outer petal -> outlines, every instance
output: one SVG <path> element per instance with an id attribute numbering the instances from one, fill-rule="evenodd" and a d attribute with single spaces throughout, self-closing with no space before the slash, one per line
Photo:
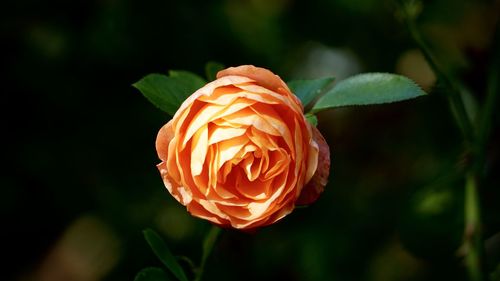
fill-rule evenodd
<path id="1" fill-rule="evenodd" d="M 243 65 L 236 67 L 231 67 L 218 72 L 217 74 L 217 78 L 233 75 L 247 77 L 256 81 L 260 85 L 266 88 L 277 92 L 281 88 L 285 89 L 290 91 L 286 84 L 279 76 L 266 69 L 258 67 L 251 65 Z"/>
<path id="2" fill-rule="evenodd" d="M 172 120 L 171 120 L 166 124 L 159 130 L 155 144 L 158 156 L 162 161 L 166 161 L 168 157 L 168 146 L 170 142 L 174 137 L 175 133 L 172 126 Z"/>
<path id="3" fill-rule="evenodd" d="M 215 90 L 220 87 L 237 84 L 244 83 L 254 82 L 255 81 L 247 77 L 239 76 L 229 76 L 222 79 L 218 79 L 207 84 L 203 87 L 199 89 L 195 92 L 183 102 L 174 116 L 172 120 L 175 120 L 173 125 L 176 126 L 176 123 L 180 121 L 182 115 L 185 111 L 187 109 L 193 104 L 193 102 L 202 96 L 211 96 Z"/>
<path id="4" fill-rule="evenodd" d="M 316 127 L 312 126 L 313 140 L 318 144 L 319 148 L 318 163 L 316 171 L 311 179 L 303 188 L 299 197 L 296 202 L 297 205 L 305 205 L 310 204 L 317 200 L 320 195 L 324 190 L 327 183 L 330 169 L 330 152 L 329 147 L 322 135 Z"/>

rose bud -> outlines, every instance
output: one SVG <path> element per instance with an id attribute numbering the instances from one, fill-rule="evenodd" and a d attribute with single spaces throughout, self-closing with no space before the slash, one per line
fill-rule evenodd
<path id="1" fill-rule="evenodd" d="M 306 121 L 300 101 L 280 78 L 269 70 L 248 65 L 224 69 L 218 73 L 216 80 L 207 84 L 184 101 L 172 119 L 159 131 L 156 143 L 157 153 L 162 162 L 157 165 L 165 185 L 174 198 L 186 207 L 193 216 L 205 219 L 220 226 L 241 229 L 250 229 L 272 224 L 292 212 L 296 204 L 309 204 L 315 201 L 323 190 L 328 178 L 330 160 L 329 149 L 320 132 Z"/>

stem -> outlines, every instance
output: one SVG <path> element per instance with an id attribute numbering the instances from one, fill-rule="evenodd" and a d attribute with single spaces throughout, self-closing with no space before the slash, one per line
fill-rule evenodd
<path id="1" fill-rule="evenodd" d="M 411 6 L 415 2 L 408 2 L 400 0 L 401 10 L 412 37 L 435 73 L 438 79 L 443 82 L 448 89 L 447 94 L 448 99 L 453 111 L 455 119 L 461 130 L 465 141 L 466 149 L 472 151 L 474 158 L 473 167 L 467 169 L 465 189 L 465 207 L 464 211 L 465 215 L 464 246 L 466 250 L 465 262 L 467 267 L 468 274 L 471 281 L 483 281 L 483 249 L 480 225 L 481 224 L 477 177 L 478 173 L 480 173 L 484 164 L 485 154 L 485 146 L 491 125 L 491 119 L 494 109 L 498 84 L 495 80 L 497 76 L 497 71 L 490 72 L 490 83 L 488 91 L 488 96 L 485 105 L 477 138 L 475 138 L 475 132 L 471 120 L 467 114 L 460 90 L 452 78 L 440 68 L 429 47 L 419 31 L 415 22 L 415 6 Z"/>
<path id="2" fill-rule="evenodd" d="M 215 243 L 221 231 L 222 230 L 218 227 L 214 226 L 213 225 L 205 237 L 203 244 L 203 251 L 200 266 L 196 272 L 195 281 L 200 281 L 202 278 L 207 260 L 211 253 Z"/>
<path id="3" fill-rule="evenodd" d="M 464 139 L 469 147 L 471 145 L 474 137 L 472 124 L 467 114 L 458 86 L 454 83 L 452 78 L 440 68 L 438 63 L 430 50 L 430 48 L 419 31 L 414 20 L 415 16 L 411 14 L 409 4 L 405 1 L 401 1 L 401 10 L 409 31 L 416 44 L 435 73 L 438 79 L 443 82 L 448 89 L 447 94 L 455 118 L 462 132 Z"/>
<path id="4" fill-rule="evenodd" d="M 464 244 L 466 251 L 465 261 L 467 266 L 468 273 L 470 281 L 483 281 L 481 255 L 482 257 L 482 247 L 480 223 L 480 211 L 477 186 L 477 179 L 472 173 L 468 173 L 466 177 L 465 194 L 465 231 Z"/>

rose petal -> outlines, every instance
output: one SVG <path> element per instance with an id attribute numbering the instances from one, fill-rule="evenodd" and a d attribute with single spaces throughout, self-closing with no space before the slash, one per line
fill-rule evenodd
<path id="1" fill-rule="evenodd" d="M 218 112 L 224 109 L 225 106 L 221 106 L 212 104 L 207 104 L 201 108 L 196 114 L 193 118 L 188 127 L 182 142 L 182 149 L 184 149 L 187 143 L 200 128 L 207 125 L 207 121 L 211 118 Z"/>
<path id="2" fill-rule="evenodd" d="M 214 129 L 210 128 L 209 132 L 209 136 L 208 143 L 209 145 L 229 139 L 243 135 L 247 130 L 247 128 L 239 128 L 227 127 L 219 126 L 215 127 L 214 125 Z"/>
<path id="3" fill-rule="evenodd" d="M 307 160 L 307 168 L 305 178 L 305 183 L 308 183 L 313 176 L 316 172 L 319 164 L 318 161 L 320 150 L 318 143 L 315 138 L 322 138 L 322 136 L 320 132 L 314 127 L 315 128 L 311 129 L 312 134 L 312 138 L 310 139 L 308 155 Z M 328 156 L 328 162 L 329 160 L 329 150 L 328 146 L 325 142 L 324 144 L 326 145 Z M 315 133 L 319 135 L 319 137 L 315 137 Z M 310 128 L 314 126 L 312 126 L 308 124 L 308 127 Z M 328 177 L 328 173 L 326 176 Z"/>
<path id="4" fill-rule="evenodd" d="M 213 93 L 216 88 L 222 87 L 230 85 L 239 84 L 250 82 L 254 82 L 255 81 L 247 77 L 241 76 L 227 76 L 220 79 L 211 82 L 206 85 L 198 90 L 190 96 L 183 102 L 174 116 L 173 119 L 178 121 L 180 116 L 185 110 L 187 108 L 191 106 L 199 97 L 204 96 L 209 96 Z"/>
<path id="5" fill-rule="evenodd" d="M 210 95 L 203 95 L 198 98 L 198 100 L 203 101 L 208 103 L 212 103 L 220 105 L 227 105 L 231 103 L 237 98 L 244 94 L 242 90 L 239 88 L 232 85 L 227 85 L 229 86 L 220 87 L 215 89 L 214 92 Z"/>
<path id="6" fill-rule="evenodd" d="M 274 177 L 282 173 L 288 168 L 291 161 L 291 159 L 284 149 L 280 148 L 279 150 L 269 152 L 269 163 L 270 169 L 264 173 L 263 178 L 265 179 L 269 179 Z"/>
<path id="7" fill-rule="evenodd" d="M 260 85 L 269 89 L 276 91 L 280 88 L 288 89 L 289 90 L 287 86 L 279 76 L 266 69 L 258 67 L 251 65 L 243 65 L 241 66 L 228 68 L 217 73 L 217 78 L 221 78 L 225 76 L 235 75 L 247 77 L 254 80 L 259 82 Z"/>
<path id="8" fill-rule="evenodd" d="M 265 199 L 269 196 L 271 188 L 272 180 L 273 179 L 264 181 L 257 179 L 255 182 L 250 180 L 239 172 L 237 180 L 236 188 L 241 194 L 247 198 L 254 200 L 261 200 Z"/>
<path id="9" fill-rule="evenodd" d="M 224 117 L 223 119 L 230 122 L 247 126 L 252 126 L 262 131 L 272 135 L 279 136 L 281 132 L 277 130 L 276 127 L 269 123 L 268 121 L 256 114 L 255 114 L 253 110 L 249 108 L 244 109 L 230 115 Z"/>
<path id="10" fill-rule="evenodd" d="M 316 127 L 312 127 L 313 135 L 313 140 L 317 143 L 319 148 L 318 161 L 318 165 L 316 171 L 310 181 L 306 184 L 302 190 L 300 195 L 296 202 L 297 205 L 307 205 L 312 203 L 317 200 L 320 195 L 324 190 L 327 183 L 330 169 L 330 152 L 329 147 L 322 135 Z"/>
<path id="11" fill-rule="evenodd" d="M 248 138 L 244 136 L 240 136 L 235 138 L 229 139 L 225 141 L 218 143 L 218 147 L 220 155 L 217 167 L 217 169 L 220 169 L 224 163 L 234 158 L 235 155 L 249 142 Z"/>
<path id="12" fill-rule="evenodd" d="M 194 134 L 192 142 L 191 153 L 191 161 L 190 166 L 193 177 L 201 174 L 206 157 L 208 149 L 208 126 L 205 124 Z"/>
<path id="13" fill-rule="evenodd" d="M 254 116 L 255 114 L 258 116 L 277 131 L 279 132 L 279 135 L 283 137 L 288 146 L 290 150 L 294 150 L 294 144 L 292 140 L 292 136 L 290 132 L 290 129 L 284 121 L 279 115 L 271 106 L 262 104 L 251 105 L 250 109 L 254 111 Z M 254 125 L 254 127 L 262 131 L 260 128 Z M 296 156 L 292 155 L 292 159 Z"/>
<path id="14" fill-rule="evenodd" d="M 172 120 L 171 120 L 161 128 L 158 133 L 155 144 L 158 156 L 162 161 L 166 161 L 168 157 L 168 148 L 170 141 L 174 138 L 175 134 L 175 133 L 172 126 Z"/>
<path id="15" fill-rule="evenodd" d="M 221 218 L 206 210 L 203 206 L 198 203 L 194 201 L 192 202 L 187 207 L 188 211 L 194 216 L 208 220 L 221 226 L 228 226 L 230 225 L 228 221 Z"/>

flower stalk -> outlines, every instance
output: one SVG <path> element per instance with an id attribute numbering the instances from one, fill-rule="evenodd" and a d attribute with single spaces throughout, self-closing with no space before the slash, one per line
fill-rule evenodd
<path id="1" fill-rule="evenodd" d="M 466 166 L 465 187 L 464 218 L 465 222 L 464 236 L 465 262 L 470 281 L 481 281 L 485 280 L 483 267 L 484 263 L 483 252 L 483 246 L 481 230 L 481 218 L 479 192 L 479 181 L 485 164 L 487 140 L 491 126 L 491 121 L 498 91 L 498 70 L 495 63 L 490 71 L 490 76 L 487 97 L 483 109 L 483 113 L 477 128 L 474 128 L 473 124 L 466 111 L 458 83 L 439 66 L 428 45 L 417 27 L 415 20 L 419 10 L 418 2 L 412 0 L 408 1 L 400 0 L 400 11 L 411 35 L 413 39 L 439 80 L 443 82 L 447 89 L 446 93 L 456 122 L 460 128 L 465 142 L 465 147 L 466 151 L 472 153 L 473 160 L 467 168 Z M 498 40 L 498 31 L 497 29 L 496 40 Z M 494 60 L 498 59 L 498 54 Z"/>
<path id="2" fill-rule="evenodd" d="M 466 252 L 465 261 L 468 271 L 469 279 L 472 281 L 480 281 L 484 280 L 482 270 L 482 245 L 480 221 L 480 209 L 478 193 L 477 179 L 473 173 L 468 173 L 466 177 L 465 192 L 465 222 L 464 245 Z"/>
<path id="3" fill-rule="evenodd" d="M 221 228 L 220 228 L 216 226 L 212 226 L 209 231 L 205 237 L 203 244 L 203 250 L 200 265 L 197 271 L 196 272 L 194 281 L 201 281 L 203 274 L 205 269 L 206 263 L 213 249 L 215 243 L 217 239 L 221 232 Z"/>
<path id="4" fill-rule="evenodd" d="M 474 134 L 472 123 L 468 117 L 462 97 L 459 88 L 455 82 L 455 79 L 450 76 L 440 67 L 438 62 L 433 55 L 429 46 L 421 34 L 416 24 L 415 19 L 417 15 L 418 5 L 416 1 L 401 1 L 401 11 L 408 29 L 413 39 L 434 72 L 438 79 L 438 80 L 443 82 L 447 89 L 446 93 L 455 119 L 461 130 L 462 134 L 467 146 L 472 145 Z"/>

